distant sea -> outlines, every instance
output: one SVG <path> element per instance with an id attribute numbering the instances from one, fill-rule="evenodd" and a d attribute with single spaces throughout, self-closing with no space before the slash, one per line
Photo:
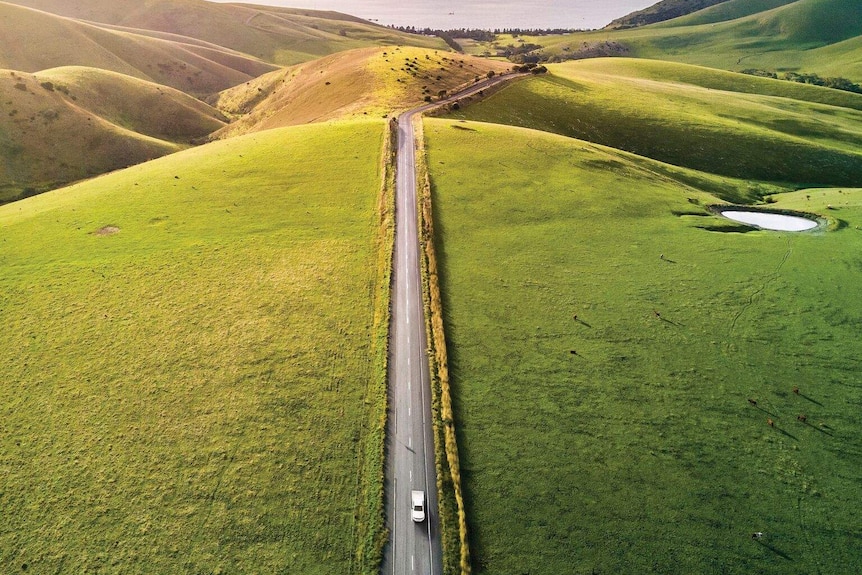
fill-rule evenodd
<path id="1" fill-rule="evenodd" d="M 475 1 L 431 0 L 243 0 L 244 2 L 320 10 L 334 10 L 374 21 L 384 25 L 408 26 L 439 29 L 470 28 L 494 29 L 501 28 L 565 28 L 590 29 L 603 27 L 616 18 L 655 4 L 657 0 L 481 0 Z M 235 0 L 212 0 L 222 2 Z"/>

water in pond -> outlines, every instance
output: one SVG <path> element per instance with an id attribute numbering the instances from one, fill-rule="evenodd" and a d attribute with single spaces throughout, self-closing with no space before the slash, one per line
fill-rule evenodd
<path id="1" fill-rule="evenodd" d="M 815 221 L 801 217 L 770 213 L 758 212 L 734 211 L 721 211 L 722 215 L 732 220 L 751 225 L 764 229 L 780 231 L 803 231 L 813 229 L 819 224 Z"/>

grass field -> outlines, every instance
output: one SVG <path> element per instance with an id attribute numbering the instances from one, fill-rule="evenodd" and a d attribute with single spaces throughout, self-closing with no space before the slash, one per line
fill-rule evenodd
<path id="1" fill-rule="evenodd" d="M 666 62 L 611 58 L 579 61 L 550 66 L 552 74 L 514 83 L 491 97 L 451 113 L 449 117 L 503 123 L 548 131 L 595 142 L 680 166 L 737 178 L 777 182 L 787 185 L 853 185 L 862 180 L 862 96 L 853 94 Z"/>
<path id="2" fill-rule="evenodd" d="M 363 452 L 379 444 L 385 389 L 372 384 L 384 374 L 373 328 L 378 267 L 377 239 L 383 121 L 284 129 L 201 147 L 85 183 L 0 208 L 0 323 L 0 367 L 2 371 L 0 437 L 0 571 L 7 573 L 352 573 L 364 566 L 353 558 L 369 528 L 368 505 L 376 497 Z M 381 475 L 379 461 L 369 471 Z"/>
<path id="3" fill-rule="evenodd" d="M 809 573 L 854 574 L 862 560 L 856 504 L 862 497 L 862 428 L 858 419 L 862 390 L 858 381 L 862 290 L 858 281 L 862 243 L 862 189 L 805 190 L 781 196 L 777 205 L 829 216 L 833 231 L 793 234 L 752 231 L 747 234 L 703 209 L 718 199 L 667 174 L 665 166 L 620 152 L 554 135 L 488 124 L 427 120 L 426 125 L 453 386 L 476 573 L 500 573 Z"/>

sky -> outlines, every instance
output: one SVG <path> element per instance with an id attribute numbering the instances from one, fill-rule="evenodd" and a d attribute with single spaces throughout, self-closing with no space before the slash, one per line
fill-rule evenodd
<path id="1" fill-rule="evenodd" d="M 601 28 L 616 18 L 655 4 L 658 0 L 436 0 L 242 0 L 249 3 L 321 10 L 333 10 L 372 20 L 384 25 L 397 25 L 448 29 L 457 28 Z M 210 0 L 218 2 L 237 1 L 233 0 Z"/>

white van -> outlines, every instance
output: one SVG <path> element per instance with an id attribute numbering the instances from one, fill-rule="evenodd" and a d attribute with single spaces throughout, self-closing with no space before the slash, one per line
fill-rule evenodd
<path id="1" fill-rule="evenodd" d="M 412 501 L 411 512 L 412 520 L 417 523 L 424 521 L 425 517 L 425 495 L 424 491 L 414 490 L 411 493 L 411 503 Z"/>

